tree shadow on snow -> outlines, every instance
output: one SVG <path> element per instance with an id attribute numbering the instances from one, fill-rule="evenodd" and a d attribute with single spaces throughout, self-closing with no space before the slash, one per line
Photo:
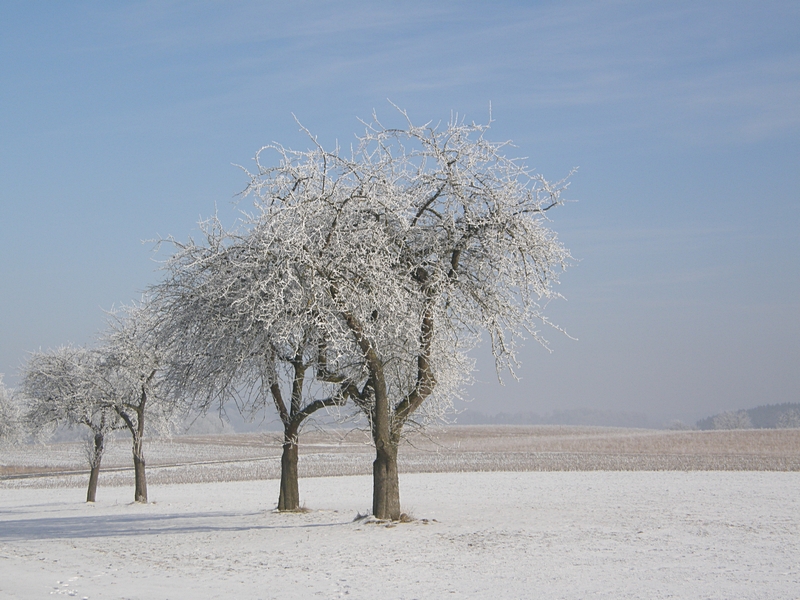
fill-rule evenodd
<path id="1" fill-rule="evenodd" d="M 263 512 L 252 513 L 216 512 L 214 513 L 192 513 L 176 515 L 95 515 L 7 520 L 0 521 L 0 541 L 96 538 L 191 533 L 291 529 L 303 529 L 347 525 L 349 521 L 284 525 L 259 524 L 251 522 L 264 516 Z"/>

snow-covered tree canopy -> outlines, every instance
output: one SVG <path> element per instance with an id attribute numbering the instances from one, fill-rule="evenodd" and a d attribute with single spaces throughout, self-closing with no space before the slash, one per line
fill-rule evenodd
<path id="1" fill-rule="evenodd" d="M 303 282 L 302 266 L 279 260 L 253 231 L 224 232 L 217 219 L 203 223 L 205 244 L 174 242 L 178 250 L 166 265 L 169 276 L 152 290 L 160 314 L 159 335 L 169 347 L 169 369 L 166 379 L 173 394 L 191 397 L 198 409 L 206 410 L 213 405 L 222 406 L 229 400 L 236 400 L 244 413 L 253 412 L 273 398 L 284 423 L 301 409 L 301 390 L 293 390 L 290 409 L 283 404 L 278 386 L 282 380 L 294 384 L 299 373 L 313 367 L 318 383 L 315 396 L 332 398 L 342 395 L 338 383 L 343 377 L 332 378 L 327 371 L 335 366 L 324 363 L 332 349 L 325 347 L 326 336 L 319 329 L 320 322 L 313 310 L 313 298 L 306 296 L 309 289 Z"/>
<path id="2" fill-rule="evenodd" d="M 147 502 L 147 497 L 143 441 L 146 428 L 167 431 L 179 407 L 176 402 L 169 402 L 162 392 L 163 386 L 161 372 L 164 358 L 156 340 L 154 328 L 157 321 L 149 303 L 128 306 L 114 314 L 97 347 L 89 349 L 66 346 L 53 351 L 33 353 L 23 369 L 22 391 L 28 403 L 26 420 L 37 433 L 59 424 L 84 424 L 92 430 L 93 440 L 89 454 L 92 471 L 87 499 L 93 501 L 99 467 L 104 445 L 104 437 L 110 430 L 127 428 L 132 437 L 135 478 L 135 501 Z"/>
<path id="3" fill-rule="evenodd" d="M 107 377 L 101 370 L 101 357 L 98 352 L 79 347 L 64 346 L 47 352 L 35 352 L 30 355 L 22 372 L 23 376 L 21 390 L 26 400 L 26 421 L 34 433 L 40 436 L 46 434 L 58 425 L 84 425 L 96 431 L 105 433 L 121 426 L 121 422 L 103 388 Z"/>
<path id="4" fill-rule="evenodd" d="M 559 203 L 563 182 L 552 184 L 502 153 L 506 145 L 485 140 L 486 127 L 452 120 L 446 127 L 415 126 L 409 121 L 405 129 L 385 128 L 375 119 L 347 156 L 339 149 L 329 152 L 320 147 L 302 153 L 274 145 L 261 149 L 248 191 L 256 196 L 256 212 L 246 220 L 247 240 L 281 277 L 252 293 L 268 293 L 276 302 L 305 307 L 304 318 L 312 320 L 340 364 L 361 364 L 360 381 L 373 380 L 378 369 L 384 381 L 371 381 L 357 402 L 371 415 L 377 384 L 392 400 L 393 428 L 398 428 L 427 401 L 433 415 L 439 415 L 472 365 L 465 354 L 486 330 L 499 368 L 514 366 L 517 339 L 525 333 L 542 342 L 536 326 L 545 321 L 541 302 L 557 295 L 553 287 L 570 257 L 546 221 L 545 212 Z M 267 155 L 277 156 L 277 166 L 265 165 Z"/>
<path id="5" fill-rule="evenodd" d="M 245 217 L 238 231 L 226 232 L 215 218 L 205 222 L 203 243 L 176 243 L 178 250 L 165 266 L 170 276 L 154 289 L 162 315 L 162 331 L 167 331 L 182 370 L 172 374 L 198 394 L 213 392 L 221 402 L 242 392 L 241 382 L 260 382 L 245 391 L 258 395 L 274 377 L 275 361 L 297 358 L 323 365 L 322 371 L 361 386 L 370 378 L 369 360 L 379 361 L 386 376 L 385 384 L 403 422 L 435 389 L 439 392 L 429 405 L 432 415 L 439 415 L 472 366 L 465 354 L 487 330 L 498 367 L 513 367 L 518 336 L 525 333 L 542 342 L 536 326 L 545 320 L 540 302 L 557 295 L 552 287 L 570 256 L 547 225 L 544 212 L 558 204 L 563 183 L 552 184 L 501 153 L 506 145 L 490 142 L 482 136 L 488 127 L 455 121 L 442 128 L 409 126 L 404 130 L 384 128 L 375 120 L 347 157 L 340 149 L 297 152 L 275 145 L 260 150 L 248 192 L 256 197 L 255 211 Z M 358 402 L 369 414 L 373 392 L 359 394 Z M 267 156 L 277 159 L 275 165 L 265 165 Z"/>
<path id="6" fill-rule="evenodd" d="M 147 412 L 148 426 L 162 433 L 168 433 L 176 416 L 184 409 L 179 402 L 166 396 L 162 374 L 167 359 L 157 335 L 157 319 L 151 303 L 145 302 L 126 306 L 111 315 L 108 328 L 101 337 L 98 349 L 101 355 L 101 364 L 108 374 L 105 382 L 107 386 L 107 396 L 128 426 L 144 430 L 137 422 Z"/>
<path id="7" fill-rule="evenodd" d="M 151 426 L 166 432 L 176 409 L 176 404 L 165 402 L 160 392 L 161 383 L 158 377 L 163 357 L 153 339 L 153 322 L 148 306 L 143 304 L 128 307 L 113 315 L 108 329 L 101 337 L 99 345 L 92 348 L 65 346 L 49 351 L 32 353 L 23 368 L 21 391 L 27 403 L 26 418 L 36 430 L 59 424 L 83 424 L 93 428 L 104 422 L 109 429 L 124 426 L 139 430 L 139 420 L 146 406 Z"/>

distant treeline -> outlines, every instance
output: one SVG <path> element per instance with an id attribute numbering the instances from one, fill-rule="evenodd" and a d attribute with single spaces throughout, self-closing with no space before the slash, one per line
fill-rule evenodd
<path id="1" fill-rule="evenodd" d="M 491 424 L 545 425 L 598 426 L 614 427 L 651 428 L 655 426 L 644 414 L 590 409 L 586 408 L 556 410 L 543 415 L 533 412 L 488 414 L 468 409 L 458 413 L 455 418 L 455 423 L 466 425 Z"/>
<path id="2" fill-rule="evenodd" d="M 784 403 L 772 405 L 764 405 L 746 410 L 723 412 L 697 421 L 695 427 L 678 421 L 665 425 L 656 424 L 644 414 L 640 413 L 600 410 L 585 408 L 557 410 L 544 414 L 527 412 L 488 414 L 467 408 L 455 416 L 454 423 L 462 425 L 555 425 L 651 428 L 667 427 L 671 429 L 697 429 L 704 430 L 764 428 L 800 428 L 800 403 Z"/>
<path id="3" fill-rule="evenodd" d="M 733 412 L 725 412 L 697 421 L 696 425 L 698 429 L 705 430 L 719 429 L 768 428 L 800 428 L 800 403 L 783 403 L 772 405 L 763 405 L 755 408 Z"/>

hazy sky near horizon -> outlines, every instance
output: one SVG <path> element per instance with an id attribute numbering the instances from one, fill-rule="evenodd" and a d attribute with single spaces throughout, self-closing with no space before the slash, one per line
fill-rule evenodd
<path id="1" fill-rule="evenodd" d="M 482 123 L 492 114 L 491 140 L 512 140 L 529 165 L 553 180 L 575 168 L 565 205 L 552 214 L 553 226 L 577 261 L 563 276 L 560 290 L 567 300 L 549 304 L 550 317 L 578 341 L 549 331 L 552 353 L 533 343 L 522 352 L 521 382 L 498 386 L 489 362 L 479 356 L 478 384 L 466 390 L 474 409 L 489 413 L 588 408 L 646 413 L 657 422 L 674 418 L 693 420 L 718 411 L 800 400 L 800 35 L 800 3 L 785 1 L 629 2 L 625 1 L 527 2 L 21 2 L 2 0 L 0 10 L 0 371 L 12 385 L 27 351 L 89 342 L 104 325 L 104 309 L 133 300 L 160 277 L 149 239 L 170 234 L 181 240 L 197 233 L 197 221 L 217 211 L 229 225 L 249 201 L 233 202 L 248 181 L 236 164 L 248 166 L 259 147 L 274 141 L 300 149 L 309 145 L 292 114 L 327 146 L 349 143 L 375 109 L 386 122 L 398 118 L 387 99 L 406 109 L 415 122 L 446 121 L 453 111 Z"/>

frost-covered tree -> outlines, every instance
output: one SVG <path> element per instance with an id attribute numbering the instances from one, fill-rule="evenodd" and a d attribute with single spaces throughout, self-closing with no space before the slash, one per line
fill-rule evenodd
<path id="1" fill-rule="evenodd" d="M 782 413 L 779 417 L 776 427 L 781 429 L 792 428 L 800 428 L 800 410 L 794 408 L 790 408 Z"/>
<path id="2" fill-rule="evenodd" d="M 122 421 L 106 397 L 106 390 L 103 381 L 106 377 L 99 352 L 72 346 L 64 346 L 51 351 L 31 353 L 23 369 L 21 390 L 26 400 L 25 421 L 32 432 L 40 437 L 49 433 L 59 425 L 83 425 L 90 429 L 87 456 L 90 468 L 90 475 L 87 493 L 87 502 L 95 502 L 99 474 L 107 436 L 113 430 L 122 428 Z"/>
<path id="3" fill-rule="evenodd" d="M 144 439 L 147 427 L 165 433 L 169 431 L 175 418 L 184 410 L 179 401 L 168 397 L 164 389 L 162 374 L 166 359 L 157 332 L 157 319 L 151 303 L 145 302 L 125 307 L 112 315 L 108 330 L 103 334 L 98 351 L 101 376 L 98 381 L 107 405 L 115 411 L 131 435 L 135 482 L 134 498 L 136 502 L 147 502 L 146 464 L 144 454 Z"/>
<path id="4" fill-rule="evenodd" d="M 397 519 L 400 515 L 397 452 L 405 424 L 442 415 L 472 366 L 466 355 L 483 333 L 487 331 L 498 369 L 514 367 L 516 343 L 525 334 L 543 343 L 536 325 L 546 322 L 541 301 L 557 296 L 553 287 L 570 257 L 545 219 L 545 213 L 560 203 L 561 183 L 552 184 L 503 154 L 506 145 L 485 140 L 486 127 L 453 119 L 444 127 L 415 126 L 409 121 L 400 129 L 383 127 L 375 118 L 348 156 L 338 149 L 329 152 L 318 146 L 307 152 L 295 152 L 276 145 L 261 149 L 248 191 L 257 196 L 256 211 L 246 222 L 247 240 L 270 265 L 290 265 L 302 290 L 305 311 L 337 364 L 346 365 L 349 396 L 368 418 L 375 447 L 373 509 L 375 517 Z M 277 165 L 264 164 L 267 151 L 277 153 Z"/>
<path id="5" fill-rule="evenodd" d="M 346 377 L 340 374 L 341 366 L 327 356 L 332 352 L 314 314 L 313 305 L 299 265 L 279 260 L 251 233 L 225 233 L 217 221 L 213 219 L 204 224 L 204 243 L 176 243 L 176 252 L 165 265 L 168 275 L 163 282 L 152 289 L 160 314 L 159 334 L 169 354 L 169 368 L 165 377 L 173 396 L 190 398 L 194 408 L 204 412 L 214 408 L 221 409 L 232 399 L 245 416 L 252 417 L 259 411 L 274 406 L 284 429 L 278 509 L 282 511 L 299 510 L 298 459 L 299 433 L 306 419 L 318 410 L 342 406 L 348 393 Z"/>
<path id="6" fill-rule="evenodd" d="M 163 356 L 154 334 L 155 319 L 148 303 L 129 306 L 113 314 L 107 331 L 103 333 L 97 347 L 87 349 L 64 347 L 52 352 L 33 354 L 24 369 L 22 390 L 30 403 L 26 420 L 39 429 L 57 423 L 84 424 L 93 432 L 93 450 L 90 454 L 91 475 L 88 499 L 93 500 L 106 434 L 113 429 L 127 429 L 131 435 L 135 482 L 134 497 L 135 502 L 147 502 L 147 487 L 143 446 L 147 422 L 150 429 L 167 431 L 180 407 L 161 393 Z"/>
<path id="7" fill-rule="evenodd" d="M 719 430 L 748 429 L 753 427 L 752 421 L 746 410 L 740 411 L 727 411 L 714 416 L 712 421 L 713 429 Z"/>
<path id="8" fill-rule="evenodd" d="M 8 444 L 16 442 L 21 438 L 24 432 L 23 421 L 22 423 L 20 406 L 12 390 L 8 389 L 3 382 L 3 374 L 0 374 L 0 444 Z"/>

